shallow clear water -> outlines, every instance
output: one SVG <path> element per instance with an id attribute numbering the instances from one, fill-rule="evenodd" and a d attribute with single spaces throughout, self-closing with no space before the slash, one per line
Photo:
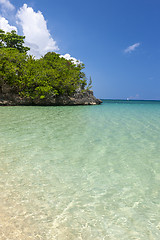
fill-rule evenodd
<path id="1" fill-rule="evenodd" d="M 0 233 L 1 239 L 13 239 L 74 240 L 120 240 L 126 240 L 130 239 L 139 240 L 160 240 L 160 103 L 145 102 L 125 103 L 121 102 L 117 103 L 104 102 L 101 106 L 47 107 L 0 107 Z"/>

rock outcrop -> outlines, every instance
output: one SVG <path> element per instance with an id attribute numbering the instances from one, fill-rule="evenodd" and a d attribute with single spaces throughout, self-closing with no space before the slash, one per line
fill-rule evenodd
<path id="1" fill-rule="evenodd" d="M 100 104 L 103 102 L 99 99 L 95 98 L 94 94 L 93 96 L 93 91 L 89 90 L 87 90 L 83 92 L 77 92 L 73 94 L 70 96 L 66 95 L 60 96 L 53 96 L 49 95 L 49 96 L 43 99 L 39 99 L 39 98 L 32 100 L 34 99 L 25 98 L 21 97 L 18 93 L 17 94 L 14 88 L 13 90 L 10 86 L 6 85 L 3 85 L 0 89 L 0 105 L 7 106 L 26 105 L 31 105 L 48 106 L 52 106 L 79 105 L 95 105 Z"/>

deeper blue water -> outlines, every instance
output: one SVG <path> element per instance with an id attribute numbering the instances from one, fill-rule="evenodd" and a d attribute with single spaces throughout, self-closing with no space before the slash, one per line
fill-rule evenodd
<path id="1" fill-rule="evenodd" d="M 146 240 L 160 240 L 160 102 L 128 101 L 104 101 L 102 105 L 94 106 L 41 107 L 28 106 L 10 107 L 0 107 L 0 235 L 2 240 L 26 239 L 61 240 Z"/>

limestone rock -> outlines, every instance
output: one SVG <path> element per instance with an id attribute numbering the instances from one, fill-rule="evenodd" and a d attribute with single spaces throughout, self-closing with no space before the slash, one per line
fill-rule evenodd
<path id="1" fill-rule="evenodd" d="M 66 95 L 60 96 L 51 96 L 51 95 L 43 99 L 39 99 L 39 98 L 33 100 L 31 99 L 23 98 L 21 97 L 8 86 L 2 86 L 0 93 L 0 105 L 4 105 L 2 106 L 9 105 L 30 105 L 49 106 L 56 106 L 75 105 L 95 105 L 100 104 L 103 102 L 99 99 L 95 98 L 94 94 L 93 96 L 93 91 L 89 90 L 87 90 L 83 92 L 77 92 L 73 94 L 70 96 Z"/>

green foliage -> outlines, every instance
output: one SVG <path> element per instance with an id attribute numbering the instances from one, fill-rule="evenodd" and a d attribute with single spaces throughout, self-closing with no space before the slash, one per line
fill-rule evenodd
<path id="1" fill-rule="evenodd" d="M 5 32 L 4 31 L 0 29 L 0 48 L 3 47 L 4 47 L 4 40 L 3 42 Z"/>
<path id="2" fill-rule="evenodd" d="M 0 48 L 15 48 L 20 51 L 18 52 L 24 53 L 31 49 L 27 47 L 25 47 L 23 46 L 25 37 L 23 36 L 21 36 L 17 35 L 15 30 L 13 30 L 10 32 L 5 33 L 4 31 L 0 29 Z"/>
<path id="3" fill-rule="evenodd" d="M 86 79 L 85 75 L 82 71 L 84 68 L 84 64 L 79 64 L 75 65 L 72 61 L 68 60 L 53 52 L 49 52 L 43 57 L 39 59 L 35 59 L 31 56 L 26 53 L 29 48 L 23 47 L 24 40 L 23 42 L 24 36 L 19 36 L 13 31 L 10 33 L 5 34 L 1 29 L 0 32 L 0 88 L 4 84 L 10 84 L 11 88 L 22 96 L 33 99 L 37 98 L 41 99 L 46 98 L 50 96 L 61 95 L 70 95 L 78 89 L 83 90 L 86 85 Z"/>
<path id="4" fill-rule="evenodd" d="M 3 48 L 4 49 L 0 49 L 0 86 L 5 83 L 15 87 L 16 88 L 18 88 L 19 84 L 21 84 L 20 80 L 22 75 L 24 74 L 24 70 L 26 65 L 26 60 L 27 56 L 26 53 L 20 53 L 17 49 Z"/>
<path id="5" fill-rule="evenodd" d="M 21 94 L 28 97 L 35 98 L 40 98 L 42 99 L 49 96 L 62 95 L 69 95 L 73 93 L 76 89 L 81 87 L 84 83 L 84 81 L 81 77 L 82 72 L 81 71 L 84 67 L 84 65 L 80 64 L 76 66 L 72 62 L 60 57 L 58 53 L 50 52 L 40 59 L 36 60 L 30 56 L 28 57 L 26 62 L 25 73 L 22 78 L 21 78 L 24 86 L 21 90 Z"/>

